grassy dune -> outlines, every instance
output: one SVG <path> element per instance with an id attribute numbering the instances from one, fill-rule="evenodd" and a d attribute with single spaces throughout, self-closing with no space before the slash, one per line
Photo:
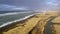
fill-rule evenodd
<path id="1" fill-rule="evenodd" d="M 48 27 L 52 27 L 50 29 L 53 34 L 53 30 L 55 31 L 56 30 L 56 33 L 54 32 L 55 34 L 60 34 L 60 30 L 59 29 L 60 29 L 60 27 L 59 27 L 60 25 L 55 25 L 56 24 L 55 21 L 58 22 L 59 21 L 60 22 L 60 20 L 59 19 L 60 17 L 57 20 L 55 18 L 53 19 L 52 17 L 58 17 L 59 16 L 59 13 L 58 12 L 51 12 L 51 11 L 45 13 L 38 13 L 35 15 L 29 18 L 27 20 L 24 20 L 24 21 L 18 22 L 15 24 L 9 26 L 6 28 L 4 30 L 2 29 L 3 31 L 2 31 L 2 34 L 44 34 L 44 33 L 47 33 L 45 32 L 45 28 L 47 28 L 45 27 L 47 25 Z M 47 24 L 48 22 L 50 23 L 49 20 L 51 20 L 52 24 L 48 26 Z M 51 20 L 52 18 L 53 20 Z M 55 19 L 55 20 L 54 19 Z M 55 24 L 54 23 L 55 23 Z M 52 26 L 53 25 L 53 26 Z M 48 31 L 48 30 L 47 31 Z"/>

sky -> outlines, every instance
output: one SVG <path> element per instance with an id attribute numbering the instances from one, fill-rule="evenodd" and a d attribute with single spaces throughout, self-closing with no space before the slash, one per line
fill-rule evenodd
<path id="1" fill-rule="evenodd" d="M 33 10 L 37 9 L 42 10 L 60 10 L 60 0 L 0 0 L 0 10 L 3 10 L 1 11 L 6 10 Z"/>

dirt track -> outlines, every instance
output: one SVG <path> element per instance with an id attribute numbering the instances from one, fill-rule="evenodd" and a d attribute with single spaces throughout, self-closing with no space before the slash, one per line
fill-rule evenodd
<path id="1" fill-rule="evenodd" d="M 37 14 L 30 18 L 24 21 L 20 22 L 16 23 L 18 24 L 13 24 L 5 28 L 6 29 L 1 29 L 3 30 L 2 33 L 3 34 L 46 34 L 45 29 L 45 27 L 48 22 L 48 21 L 52 19 L 52 17 L 56 17 L 60 15 L 58 13 L 54 13 L 53 11 L 53 13 L 49 12 L 45 14 L 41 13 L 43 14 Z M 55 24 L 54 26 L 56 27 Z M 52 30 L 52 29 L 51 28 L 51 30 Z M 58 32 L 58 31 L 57 30 L 57 32 Z"/>

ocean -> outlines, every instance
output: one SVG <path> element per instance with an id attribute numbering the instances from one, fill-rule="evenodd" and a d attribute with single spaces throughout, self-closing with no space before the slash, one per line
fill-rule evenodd
<path id="1" fill-rule="evenodd" d="M 26 16 L 33 14 L 35 13 L 33 12 L 4 12 L 6 13 L 2 12 L 2 14 L 0 11 L 0 25 L 4 24 L 5 23 L 9 22 L 20 19 L 25 17 Z"/>

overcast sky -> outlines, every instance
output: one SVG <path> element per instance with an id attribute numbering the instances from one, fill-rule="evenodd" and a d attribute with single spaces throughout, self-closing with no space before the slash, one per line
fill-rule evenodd
<path id="1" fill-rule="evenodd" d="M 60 0 L 0 0 L 0 10 L 31 10 L 38 9 L 42 9 L 46 10 L 51 9 L 55 10 L 57 10 L 55 9 L 60 10 Z"/>

